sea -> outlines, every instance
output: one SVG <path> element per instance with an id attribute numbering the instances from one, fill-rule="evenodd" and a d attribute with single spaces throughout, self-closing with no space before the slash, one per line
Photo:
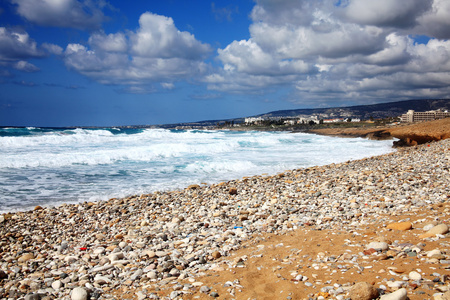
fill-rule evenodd
<path id="1" fill-rule="evenodd" d="M 246 176 L 274 174 L 288 170 L 343 162 L 393 152 L 392 140 L 378 141 L 359 138 L 341 138 L 302 133 L 249 131 L 209 130 L 188 130 L 136 128 L 97 128 L 93 129 L 73 128 L 0 128 L 0 213 L 31 210 L 36 206 L 56 206 L 66 203 L 75 203 L 105 200 L 162 191 L 182 189 L 191 184 L 209 184 L 238 179 Z"/>

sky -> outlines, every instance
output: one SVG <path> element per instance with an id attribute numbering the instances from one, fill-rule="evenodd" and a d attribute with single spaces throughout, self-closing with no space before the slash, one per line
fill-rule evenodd
<path id="1" fill-rule="evenodd" d="M 0 126 L 104 126 L 164 124 L 245 117 L 275 110 L 350 106 L 415 99 L 450 98 L 450 1 L 444 0 L 213 0 L 119 1 L 115 0 L 0 0 Z"/>

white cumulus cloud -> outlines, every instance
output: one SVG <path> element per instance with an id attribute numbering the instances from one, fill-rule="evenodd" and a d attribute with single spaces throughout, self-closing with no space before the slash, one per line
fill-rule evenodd
<path id="1" fill-rule="evenodd" d="M 200 59 L 211 50 L 209 45 L 201 43 L 200 41 L 196 40 L 194 36 L 188 32 L 180 32 L 175 26 L 172 18 L 154 14 L 148 12 L 141 15 L 139 21 L 140 27 L 136 32 L 130 35 L 132 53 L 141 57 L 177 58 L 192 59 Z"/>
<path id="2" fill-rule="evenodd" d="M 252 23 L 249 28 L 250 36 L 248 40 L 234 41 L 222 49 L 218 49 L 218 58 L 222 65 L 221 71 L 204 77 L 210 89 L 231 92 L 268 91 L 282 85 L 296 88 L 291 96 L 297 102 L 318 104 L 322 101 L 353 102 L 426 97 L 448 97 L 449 88 L 450 65 L 450 2 L 446 0 L 413 0 L 397 1 L 385 0 L 373 1 L 367 0 L 323 1 L 256 0 L 256 4 L 251 13 Z M 420 44 L 415 38 L 420 35 L 426 35 L 430 39 L 424 38 Z"/>
<path id="3" fill-rule="evenodd" d="M 74 44 L 69 44 L 64 51 L 64 61 L 69 68 L 105 84 L 128 85 L 121 91 L 136 93 L 154 92 L 156 88 L 147 86 L 157 83 L 164 89 L 173 89 L 175 81 L 184 80 L 190 80 L 204 74 L 209 67 L 202 61 L 211 51 L 210 46 L 199 41 L 190 33 L 179 31 L 171 18 L 150 13 L 144 13 L 140 18 L 140 26 L 136 31 L 122 32 L 107 34 L 99 32 L 92 34 L 88 41 L 88 45 Z"/>
<path id="4" fill-rule="evenodd" d="M 29 21 L 42 26 L 47 26 L 64 27 L 80 29 L 96 29 L 100 28 L 101 24 L 105 19 L 105 16 L 102 10 L 103 6 L 103 2 L 90 0 L 79 1 L 77 0 L 11 0 L 11 2 L 17 5 L 17 13 Z"/>

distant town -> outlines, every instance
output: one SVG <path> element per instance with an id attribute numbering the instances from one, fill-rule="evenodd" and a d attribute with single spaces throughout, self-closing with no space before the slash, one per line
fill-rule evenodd
<path id="1" fill-rule="evenodd" d="M 223 120 L 212 120 L 172 124 L 119 126 L 119 127 L 150 128 L 185 129 L 219 129 L 223 128 L 239 130 L 280 130 L 307 131 L 310 129 L 332 127 L 362 127 L 417 122 L 440 119 L 450 117 L 450 99 L 422 99 L 420 100 L 410 100 L 344 107 L 321 108 L 309 109 L 298 109 L 274 111 L 259 115 Z"/>
<path id="2" fill-rule="evenodd" d="M 307 125 L 336 123 L 347 122 L 361 122 L 361 118 L 349 117 L 337 117 L 331 118 L 327 115 L 319 115 L 288 117 L 249 117 L 244 119 L 244 125 L 262 125 L 270 123 L 280 123 L 286 125 L 294 125 L 298 124 Z M 396 118 L 398 122 L 407 123 L 427 121 L 435 120 L 450 117 L 450 112 L 442 110 L 434 110 L 423 112 L 417 112 L 413 110 L 408 110 L 408 112 Z"/>

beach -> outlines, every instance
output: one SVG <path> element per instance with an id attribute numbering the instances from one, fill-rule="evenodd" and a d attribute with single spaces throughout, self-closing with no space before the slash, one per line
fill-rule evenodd
<path id="1" fill-rule="evenodd" d="M 183 189 L 80 204 L 66 204 L 56 207 L 36 207 L 31 211 L 2 214 L 0 218 L 1 251 L 0 256 L 0 298 L 5 299 L 314 299 L 374 299 L 380 295 L 383 299 L 447 299 L 449 293 L 450 245 L 448 227 L 450 188 L 450 139 L 444 139 L 398 150 L 392 153 L 338 164 L 290 170 L 276 174 L 255 176 L 213 184 L 194 184 Z"/>

